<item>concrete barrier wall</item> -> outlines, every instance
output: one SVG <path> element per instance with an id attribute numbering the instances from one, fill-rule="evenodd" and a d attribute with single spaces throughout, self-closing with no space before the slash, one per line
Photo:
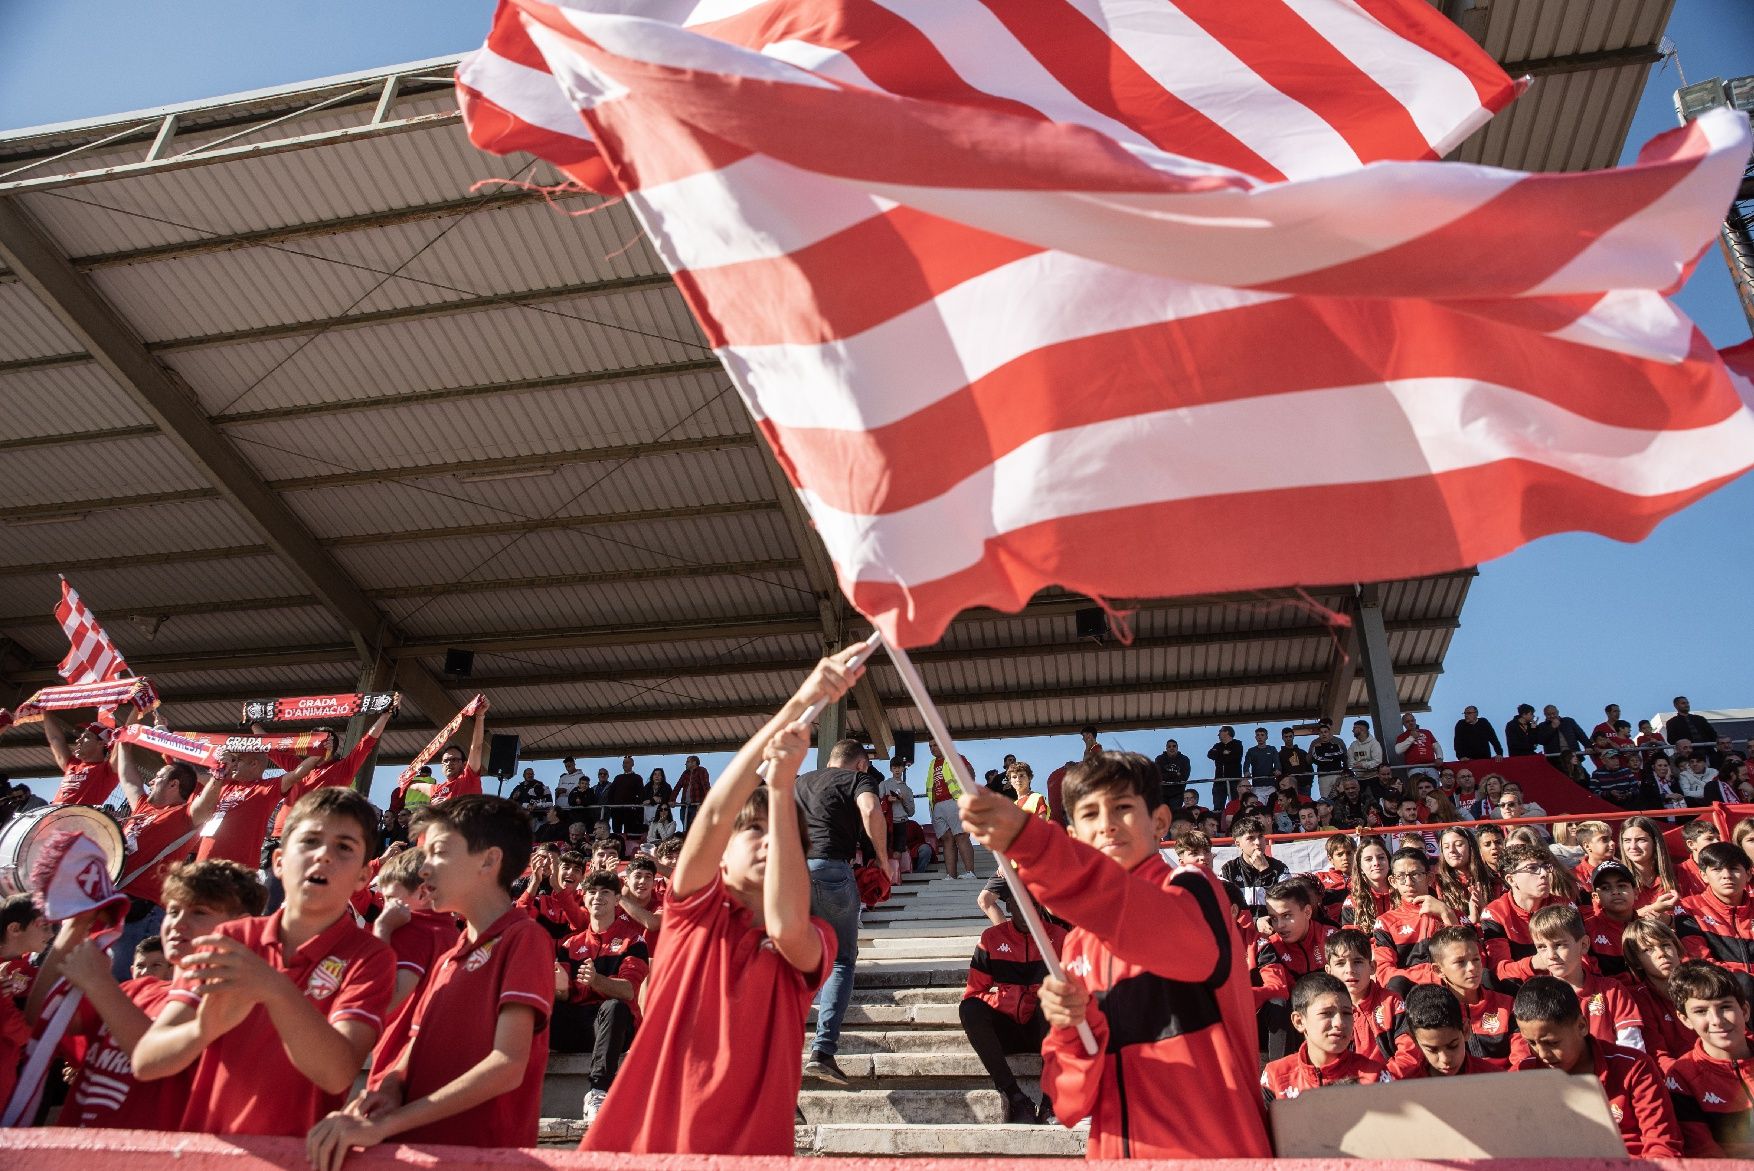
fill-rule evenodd
<path id="1" fill-rule="evenodd" d="M 176 1171 L 263 1171 L 307 1168 L 303 1140 L 249 1136 L 228 1137 L 160 1132 L 42 1128 L 27 1130 L 0 1130 L 0 1168 L 36 1171 L 154 1171 L 175 1166 Z M 483 1149 L 445 1146 L 389 1147 L 351 1155 L 346 1166 L 354 1171 L 403 1171 L 441 1167 L 463 1171 L 541 1171 L 551 1168 L 578 1171 L 831 1171 L 891 1164 L 913 1171 L 1018 1171 L 1014 1159 L 807 1159 L 680 1155 L 587 1154 L 559 1149 Z M 1420 1161 L 1408 1160 L 1381 1161 L 1304 1159 L 1277 1161 L 1243 1160 L 1190 1160 L 1163 1163 L 1165 1171 L 1463 1171 L 1554 1171 L 1552 1160 L 1517 1159 Z M 1578 1160 L 1565 1160 L 1565 1171 L 1618 1171 L 1658 1167 L 1704 1171 L 1727 1164 L 1700 1160 Z M 1092 1165 L 1083 1160 L 1031 1159 L 1030 1171 L 1067 1171 Z"/>

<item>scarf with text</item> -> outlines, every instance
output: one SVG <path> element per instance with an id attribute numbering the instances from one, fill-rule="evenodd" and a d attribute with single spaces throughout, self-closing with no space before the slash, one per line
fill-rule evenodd
<path id="1" fill-rule="evenodd" d="M 42 688 L 11 713 L 9 720 L 0 721 L 0 728 L 9 723 L 25 723 L 40 720 L 47 712 L 95 708 L 99 714 L 99 720 L 107 726 L 113 726 L 115 708 L 130 704 L 142 712 L 154 710 L 160 702 L 151 680 L 141 677 L 129 677 L 102 682 L 61 685 Z"/>
<path id="2" fill-rule="evenodd" d="M 460 728 L 464 720 L 485 711 L 489 706 L 485 696 L 478 694 L 465 705 L 411 761 L 398 778 L 397 794 L 405 794 L 418 778 L 418 770 L 440 752 Z"/>
<path id="3" fill-rule="evenodd" d="M 137 724 L 120 728 L 115 737 L 123 743 L 134 745 L 170 758 L 212 769 L 219 767 L 225 754 L 292 752 L 308 756 L 330 753 L 333 748 L 333 737 L 327 732 L 251 735 L 230 735 L 222 733 L 183 732 Z"/>
<path id="4" fill-rule="evenodd" d="M 277 699 L 268 698 L 248 701 L 242 707 L 242 722 L 246 724 L 256 723 L 337 719 L 344 719 L 360 713 L 378 715 L 399 703 L 399 694 L 394 692 L 372 693 L 350 693 Z"/>

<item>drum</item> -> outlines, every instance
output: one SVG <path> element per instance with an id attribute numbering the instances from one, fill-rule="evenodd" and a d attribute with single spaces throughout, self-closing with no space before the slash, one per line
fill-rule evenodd
<path id="1" fill-rule="evenodd" d="M 123 833 L 116 821 L 100 807 L 81 805 L 48 805 L 16 814 L 0 830 L 0 897 L 30 892 L 29 877 L 43 846 L 64 833 L 82 833 L 101 847 L 107 860 L 110 880 L 114 882 L 120 877 L 126 850 Z"/>

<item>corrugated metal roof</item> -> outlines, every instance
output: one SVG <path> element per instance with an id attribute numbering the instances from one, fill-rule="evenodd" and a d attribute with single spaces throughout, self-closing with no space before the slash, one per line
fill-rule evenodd
<path id="1" fill-rule="evenodd" d="M 574 216 L 484 178 L 554 178 L 470 147 L 443 82 L 410 81 L 381 127 L 368 124 L 386 75 L 436 76 L 442 65 L 419 65 L 182 107 L 170 155 L 211 148 L 213 155 L 143 162 L 164 110 L 0 136 L 0 171 L 38 164 L 1 182 L 171 372 L 406 646 L 389 652 L 432 671 L 449 644 L 476 651 L 475 678 L 441 680 L 457 701 L 480 687 L 494 698 L 494 723 L 538 751 L 724 748 L 750 734 L 822 647 L 824 618 L 858 629 L 819 567 L 814 537 L 789 522 L 785 487 L 752 439 L 750 422 L 625 206 Z M 8 674 L 27 689 L 51 675 L 63 638 L 45 619 L 56 593 L 52 568 L 68 567 L 128 656 L 155 670 L 175 722 L 231 726 L 242 698 L 350 688 L 360 672 L 352 637 L 265 529 L 212 487 L 169 439 L 141 432 L 149 416 L 91 360 L 0 370 L 0 488 L 14 517 L 90 500 L 84 516 L 0 525 L 0 619 L 0 691 Z M 1144 603 L 1130 618 L 1133 645 L 1079 641 L 1073 612 L 1088 601 L 1049 590 L 1021 616 L 970 613 L 916 660 L 955 725 L 971 734 L 1169 726 L 1315 715 L 1342 642 L 1324 616 L 1348 605 L 1345 591 L 1313 590 L 1305 597 L 1252 596 Z M 1564 169 L 1609 165 L 1620 148 L 1672 0 L 1477 0 L 1448 5 L 1501 61 L 1534 63 L 1531 91 L 1459 150 L 1460 157 L 1509 166 Z M 1427 703 L 1467 594 L 1467 574 L 1385 585 L 1381 599 L 1403 704 Z M 0 273 L 0 364 L 77 354 L 82 347 L 20 281 Z M 921 728 L 891 669 L 879 663 L 872 683 L 894 728 Z M 46 757 L 34 732 L 0 734 L 0 768 L 39 767 Z M 411 754 L 431 732 L 412 712 L 384 741 L 390 756 Z M 130 127 L 133 136 L 52 162 L 47 157 Z M 346 93 L 345 102 L 269 126 L 263 123 Z M 150 503 L 167 491 L 198 498 Z"/>

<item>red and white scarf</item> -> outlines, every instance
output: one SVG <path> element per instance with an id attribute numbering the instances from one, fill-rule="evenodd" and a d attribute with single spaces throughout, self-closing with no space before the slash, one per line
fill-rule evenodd
<path id="1" fill-rule="evenodd" d="M 478 694 L 465 705 L 411 761 L 398 778 L 397 792 L 403 795 L 418 778 L 418 770 L 436 756 L 458 731 L 464 720 L 486 710 L 489 705 L 485 697 Z"/>

